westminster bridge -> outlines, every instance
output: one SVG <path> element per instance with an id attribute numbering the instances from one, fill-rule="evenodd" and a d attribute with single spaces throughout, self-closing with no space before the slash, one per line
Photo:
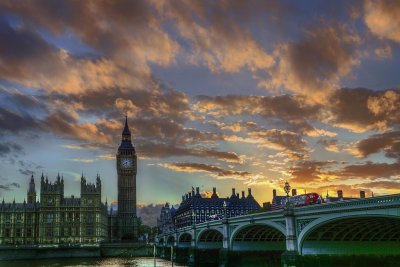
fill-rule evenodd
<path id="1" fill-rule="evenodd" d="M 307 255 L 363 255 L 400 256 L 400 194 L 384 196 L 311 205 L 312 206 L 294 207 L 289 204 L 285 209 L 273 211 L 263 212 L 214 221 L 206 222 L 178 229 L 172 232 L 159 234 L 157 240 L 158 255 L 167 258 L 171 258 L 171 250 L 174 259 L 180 257 L 188 260 L 190 266 L 199 259 L 210 260 L 215 257 L 220 266 L 225 266 L 237 255 L 249 255 L 256 253 L 260 255 L 274 255 L 280 257 L 284 266 L 295 266 L 301 257 Z"/>

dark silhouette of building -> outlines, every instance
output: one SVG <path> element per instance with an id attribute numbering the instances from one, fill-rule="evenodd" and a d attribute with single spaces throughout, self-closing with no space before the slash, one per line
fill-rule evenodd
<path id="1" fill-rule="evenodd" d="M 232 190 L 232 196 L 225 198 L 221 198 L 217 195 L 215 186 L 213 189 L 213 193 L 210 198 L 202 197 L 197 186 L 196 191 L 192 187 L 192 191 L 183 196 L 182 197 L 182 201 L 174 216 L 174 224 L 176 228 L 179 228 L 207 221 L 244 215 L 248 214 L 249 212 L 258 211 L 261 207 L 254 198 L 251 193 L 251 189 L 249 187 L 247 198 L 243 190 L 240 198 L 239 193 L 236 194 L 234 187 Z"/>
<path id="2" fill-rule="evenodd" d="M 117 221 L 110 219 L 113 224 L 117 227 L 117 231 L 118 239 L 123 240 L 136 240 L 138 232 L 137 225 L 136 202 L 136 185 L 137 163 L 137 158 L 135 149 L 131 141 L 131 133 L 129 129 L 127 117 L 126 116 L 124 128 L 122 134 L 122 140 L 117 152 L 116 159 L 118 178 L 118 206 Z"/>
<path id="3" fill-rule="evenodd" d="M 173 218 L 175 214 L 176 211 L 172 204 L 171 207 L 168 202 L 167 202 L 164 207 L 161 208 L 160 216 L 157 220 L 157 223 L 158 233 L 164 233 L 174 231 L 175 227 L 174 228 Z"/>

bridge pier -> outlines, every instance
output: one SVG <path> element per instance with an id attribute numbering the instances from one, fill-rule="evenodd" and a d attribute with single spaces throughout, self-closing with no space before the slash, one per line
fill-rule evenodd
<path id="1" fill-rule="evenodd" d="M 165 259 L 165 248 L 166 247 L 162 246 L 158 248 L 158 253 L 156 254 L 158 254 L 160 258 Z"/>
<path id="2" fill-rule="evenodd" d="M 196 237 L 196 227 L 194 224 L 192 227 L 192 234 L 191 245 L 189 249 L 188 265 L 189 267 L 196 266 L 197 258 L 197 254 Z"/>
<path id="3" fill-rule="evenodd" d="M 229 261 L 230 243 L 230 235 L 228 219 L 226 218 L 224 218 L 222 222 L 223 226 L 223 247 L 219 252 L 219 265 L 220 267 L 224 267 L 229 265 Z"/>
<path id="4" fill-rule="evenodd" d="M 289 201 L 284 209 L 284 214 L 286 226 L 286 251 L 282 254 L 281 258 L 282 266 L 285 267 L 294 267 L 299 266 L 300 262 L 300 257 L 298 253 L 297 239 L 296 230 L 295 218 L 294 209 L 293 205 Z"/>
<path id="5" fill-rule="evenodd" d="M 228 265 L 229 263 L 230 251 L 228 249 L 222 248 L 224 249 L 220 249 L 219 254 L 219 265 L 217 266 L 221 267 L 225 267 L 230 265 Z"/>

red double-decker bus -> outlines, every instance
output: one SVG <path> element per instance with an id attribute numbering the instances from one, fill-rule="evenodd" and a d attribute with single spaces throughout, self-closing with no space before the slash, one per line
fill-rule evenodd
<path id="1" fill-rule="evenodd" d="M 322 203 L 322 198 L 319 194 L 315 193 L 308 193 L 306 194 L 298 195 L 290 197 L 289 198 L 290 202 L 294 204 L 294 206 L 304 206 L 309 205 Z"/>
<path id="2" fill-rule="evenodd" d="M 319 204 L 323 202 L 322 198 L 319 194 L 315 193 L 308 193 L 306 194 L 298 195 L 290 197 L 289 198 L 290 202 L 296 207 L 311 205 L 315 204 Z M 283 200 L 282 198 L 280 203 L 273 203 L 271 207 L 271 210 L 276 210 L 284 208 L 285 205 L 288 200 L 288 198 L 284 198 Z"/>

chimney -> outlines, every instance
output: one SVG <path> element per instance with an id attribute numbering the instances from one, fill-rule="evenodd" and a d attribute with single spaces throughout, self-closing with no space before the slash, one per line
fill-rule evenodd
<path id="1" fill-rule="evenodd" d="M 272 205 L 271 206 L 271 202 L 264 202 L 263 204 L 263 208 L 265 211 L 269 211 L 270 210 Z"/>
<path id="2" fill-rule="evenodd" d="M 192 193 L 190 191 L 189 193 L 189 198 L 193 197 L 192 196 Z"/>
<path id="3" fill-rule="evenodd" d="M 298 195 L 297 194 L 297 190 L 296 189 L 292 189 L 292 196 Z"/>
<path id="4" fill-rule="evenodd" d="M 235 196 L 235 188 L 232 188 L 232 196 Z"/>
<path id="5" fill-rule="evenodd" d="M 185 197 L 185 199 L 188 200 L 188 194 L 186 192 Z"/>
<path id="6" fill-rule="evenodd" d="M 338 190 L 337 192 L 338 198 L 342 198 L 343 200 L 343 191 L 342 190 Z"/>
<path id="7" fill-rule="evenodd" d="M 196 194 L 197 196 L 200 195 L 199 191 L 199 187 L 196 187 Z"/>
<path id="8" fill-rule="evenodd" d="M 273 189 L 273 197 L 276 197 L 277 195 L 276 189 Z"/>
<path id="9" fill-rule="evenodd" d="M 365 198 L 365 191 L 360 191 L 360 198 Z"/>
<path id="10" fill-rule="evenodd" d="M 216 193 L 216 187 L 213 187 L 213 193 L 211 197 L 212 198 L 218 198 L 218 195 Z"/>
<path id="11" fill-rule="evenodd" d="M 242 198 L 245 198 L 245 191 L 242 191 Z"/>
<path id="12" fill-rule="evenodd" d="M 196 195 L 195 194 L 195 190 L 192 186 L 192 196 Z"/>
<path id="13" fill-rule="evenodd" d="M 251 188 L 248 188 L 248 196 L 251 196 Z"/>
<path id="14" fill-rule="evenodd" d="M 238 194 L 237 192 L 236 197 L 239 198 L 239 193 Z"/>

